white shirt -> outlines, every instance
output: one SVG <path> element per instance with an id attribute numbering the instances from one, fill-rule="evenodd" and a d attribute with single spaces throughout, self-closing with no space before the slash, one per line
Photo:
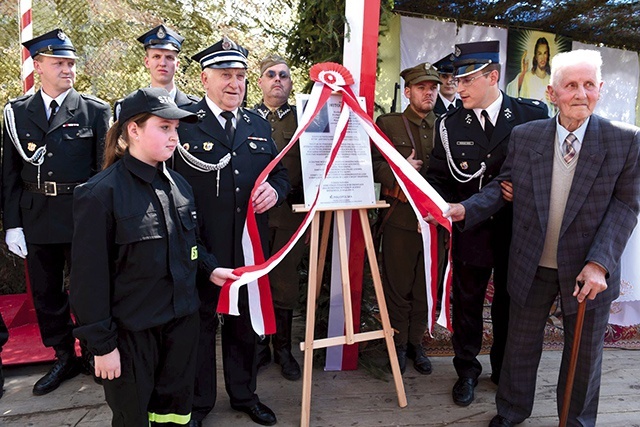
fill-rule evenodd
<path id="1" fill-rule="evenodd" d="M 223 129 L 225 128 L 226 120 L 225 118 L 221 116 L 221 112 L 228 110 L 223 110 L 219 107 L 207 96 L 205 96 L 205 100 L 209 108 L 218 120 L 220 124 Z M 238 108 L 237 108 L 230 112 L 232 112 L 234 116 L 232 120 L 234 128 L 236 128 L 238 113 Z"/>
<path id="2" fill-rule="evenodd" d="M 590 117 L 587 118 L 581 126 L 572 132 L 570 132 L 559 123 L 559 114 L 556 117 L 557 128 L 556 126 L 557 141 L 560 145 L 560 149 L 562 150 L 564 142 L 569 133 L 573 133 L 577 139 L 572 145 L 577 155 L 580 151 L 582 143 Z"/>
<path id="3" fill-rule="evenodd" d="M 491 122 L 495 126 L 498 119 L 503 98 L 501 90 L 497 99 L 491 104 L 486 108 L 477 108 L 473 109 L 473 110 L 477 117 L 484 130 L 485 127 L 485 120 L 483 115 L 481 114 L 483 110 L 486 110 Z"/>
<path id="4" fill-rule="evenodd" d="M 58 106 L 58 110 L 67 96 L 71 89 L 69 89 L 62 93 L 55 98 L 53 98 L 45 93 L 42 89 L 41 91 L 41 95 L 43 99 L 46 113 L 47 119 L 49 119 L 52 113 L 50 106 L 52 100 L 56 99 L 55 100 Z"/>

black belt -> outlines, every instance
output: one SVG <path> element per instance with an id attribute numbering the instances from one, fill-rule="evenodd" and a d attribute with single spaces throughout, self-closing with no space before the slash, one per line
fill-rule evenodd
<path id="1" fill-rule="evenodd" d="M 83 183 L 58 183 L 50 181 L 45 181 L 38 185 L 37 183 L 25 182 L 24 181 L 23 186 L 24 190 L 35 193 L 44 194 L 48 196 L 55 196 L 63 194 L 73 194 L 74 188 Z"/>

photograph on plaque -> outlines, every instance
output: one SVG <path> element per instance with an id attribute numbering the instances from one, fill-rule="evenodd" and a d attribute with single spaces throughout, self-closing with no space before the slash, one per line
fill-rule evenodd
<path id="1" fill-rule="evenodd" d="M 355 114 L 351 111 L 346 134 L 335 160 L 323 184 L 318 201 L 318 208 L 342 208 L 372 206 L 376 204 L 373 176 L 370 142 L 365 130 L 361 126 Z M 306 208 L 311 207 L 318 187 L 322 179 L 333 141 L 339 117 L 342 102 L 340 94 L 332 94 L 330 98 L 308 128 L 300 137 L 300 145 L 305 203 Z M 296 97 L 297 105 L 302 107 L 297 109 L 298 119 L 300 123 L 309 95 L 299 93 Z M 364 109 L 364 97 L 359 100 Z"/>

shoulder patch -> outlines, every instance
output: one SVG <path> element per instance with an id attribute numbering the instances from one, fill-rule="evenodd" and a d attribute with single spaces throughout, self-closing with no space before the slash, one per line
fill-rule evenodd
<path id="1" fill-rule="evenodd" d="M 8 103 L 11 103 L 23 101 L 28 99 L 34 95 L 32 94 L 26 94 L 15 98 L 9 99 Z"/>
<path id="2" fill-rule="evenodd" d="M 95 96 L 88 94 L 81 93 L 80 96 L 85 99 L 93 101 L 103 105 L 109 105 L 107 102 Z"/>
<path id="3" fill-rule="evenodd" d="M 528 105 L 534 107 L 536 107 L 542 109 L 545 107 L 545 104 L 541 101 L 533 99 L 525 98 L 521 98 L 519 97 L 515 100 L 519 103 L 523 105 Z"/>

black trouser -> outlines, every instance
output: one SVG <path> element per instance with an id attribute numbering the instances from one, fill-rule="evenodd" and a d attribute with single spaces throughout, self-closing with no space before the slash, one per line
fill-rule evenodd
<path id="1" fill-rule="evenodd" d="M 221 341 L 225 387 L 230 399 L 230 403 L 235 406 L 252 406 L 260 401 L 256 393 L 257 361 L 256 354 L 257 336 L 252 328 L 249 314 L 247 289 L 245 285 L 240 289 L 238 303 L 240 316 L 225 315 L 222 319 L 221 330 Z M 193 419 L 202 420 L 214 407 L 217 395 L 215 336 L 219 324 L 216 312 L 219 290 L 217 286 L 208 282 L 198 287 L 201 302 L 200 313 L 201 326 L 199 339 L 194 401 L 192 413 Z"/>
<path id="2" fill-rule="evenodd" d="M 486 290 L 493 268 L 473 266 L 454 259 L 454 268 L 452 289 L 453 299 L 452 325 L 454 330 L 452 341 L 455 355 L 453 361 L 458 376 L 463 377 L 478 378 L 482 371 L 482 366 L 477 358 L 482 346 L 483 328 L 483 310 Z M 505 350 L 509 313 L 509 299 L 506 289 L 506 275 L 501 266 L 496 266 L 494 274 L 494 293 L 491 311 L 493 328 L 493 342 L 490 359 L 493 373 L 499 375 Z"/>
<path id="3" fill-rule="evenodd" d="M 113 380 L 103 380 L 106 400 L 113 413 L 112 425 L 120 427 L 146 427 L 157 424 L 164 426 L 185 425 L 189 420 L 192 407 L 193 387 L 195 375 L 199 318 L 198 314 L 194 313 L 171 321 L 163 325 L 136 332 L 122 329 L 118 331 L 118 346 L 121 362 L 121 376 Z"/>
<path id="4" fill-rule="evenodd" d="M 72 334 L 73 326 L 70 313 L 68 294 L 64 287 L 64 274 L 65 262 L 71 268 L 71 243 L 51 244 L 45 244 L 41 245 L 28 243 L 27 265 L 33 300 L 43 344 L 48 347 L 72 347 L 75 340 Z"/>

